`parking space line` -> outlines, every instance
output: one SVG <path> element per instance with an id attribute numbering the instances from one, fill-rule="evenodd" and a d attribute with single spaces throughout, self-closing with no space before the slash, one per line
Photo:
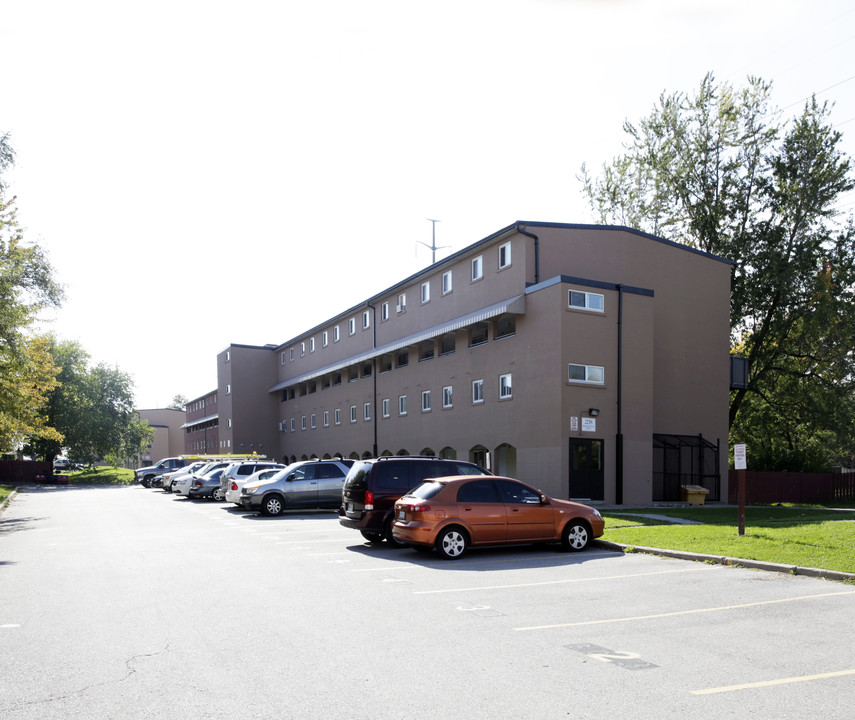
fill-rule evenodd
<path id="1" fill-rule="evenodd" d="M 656 619 L 679 616 L 748 608 L 808 600 L 855 594 L 855 590 L 779 599 L 725 606 L 706 608 L 701 608 L 648 615 L 577 622 L 515 628 L 518 631 L 527 631 L 587 626 Z"/>
<path id="2" fill-rule="evenodd" d="M 589 582 L 661 575 L 668 574 L 705 571 L 705 567 L 690 567 L 690 568 L 619 575 L 613 576 L 589 577 L 537 582 L 501 585 L 443 589 L 419 591 L 414 593 L 418 595 L 463 592 L 525 588 L 573 583 Z"/>
<path id="3" fill-rule="evenodd" d="M 335 538 L 333 539 L 309 539 L 290 541 L 281 541 L 273 543 L 276 545 L 301 545 L 321 543 L 337 542 L 341 542 L 341 538 Z"/>
<path id="4" fill-rule="evenodd" d="M 855 669 L 845 670 L 802 676 L 798 676 L 786 678 L 727 686 L 689 691 L 694 695 L 704 695 L 767 687 L 826 679 L 851 675 L 855 675 Z"/>

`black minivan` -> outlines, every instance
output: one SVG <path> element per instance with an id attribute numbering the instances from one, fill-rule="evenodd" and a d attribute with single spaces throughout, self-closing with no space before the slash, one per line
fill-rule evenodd
<path id="1" fill-rule="evenodd" d="M 392 536 L 393 509 L 395 501 L 426 479 L 462 475 L 490 475 L 490 472 L 473 463 L 429 457 L 384 456 L 355 462 L 346 477 L 342 491 L 342 505 L 339 511 L 340 523 L 346 527 L 359 530 L 366 539 L 375 544 L 385 540 L 395 546 L 401 546 Z"/>

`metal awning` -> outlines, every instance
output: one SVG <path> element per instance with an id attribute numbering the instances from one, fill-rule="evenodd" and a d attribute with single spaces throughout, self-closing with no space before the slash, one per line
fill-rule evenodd
<path id="1" fill-rule="evenodd" d="M 191 422 L 187 422 L 182 425 L 181 429 L 187 428 L 202 424 L 213 420 L 218 419 L 218 414 L 213 414 L 197 420 Z"/>
<path id="2" fill-rule="evenodd" d="M 268 392 L 275 392 L 299 383 L 364 362 L 376 357 L 423 342 L 506 313 L 525 314 L 525 293 L 514 297 L 416 333 L 341 361 L 283 381 L 270 388 Z"/>

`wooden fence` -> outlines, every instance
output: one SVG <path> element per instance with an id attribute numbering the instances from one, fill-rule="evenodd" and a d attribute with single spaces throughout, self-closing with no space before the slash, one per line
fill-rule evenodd
<path id="1" fill-rule="evenodd" d="M 766 472 L 746 471 L 746 504 L 756 504 L 780 502 L 814 504 L 852 501 L 855 507 L 855 472 L 835 473 L 831 474 L 813 473 Z M 729 470 L 728 503 L 737 504 L 738 476 L 736 470 Z"/>

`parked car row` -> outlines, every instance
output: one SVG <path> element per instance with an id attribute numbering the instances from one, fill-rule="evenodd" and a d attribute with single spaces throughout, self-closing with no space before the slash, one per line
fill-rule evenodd
<path id="1" fill-rule="evenodd" d="M 516 479 L 495 476 L 474 463 L 428 457 L 392 457 L 357 460 L 305 460 L 285 466 L 270 462 L 195 462 L 184 468 L 158 476 L 164 490 L 195 498 L 226 500 L 248 510 L 271 516 L 279 516 L 288 509 L 337 509 L 341 525 L 358 531 L 371 543 L 385 542 L 395 547 L 408 546 L 425 553 L 435 549 L 440 557 L 451 560 L 462 557 L 471 547 L 534 543 L 561 543 L 566 551 L 581 551 L 604 532 L 604 520 L 597 510 L 584 504 L 553 498 Z"/>

